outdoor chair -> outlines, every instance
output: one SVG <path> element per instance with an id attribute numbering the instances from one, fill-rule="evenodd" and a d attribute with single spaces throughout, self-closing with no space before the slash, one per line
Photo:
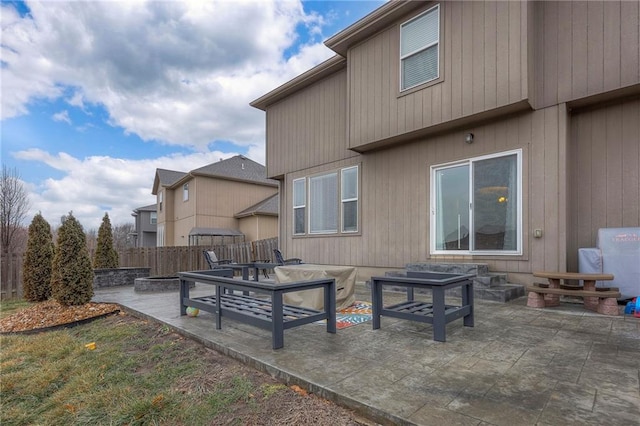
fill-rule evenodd
<path id="1" fill-rule="evenodd" d="M 286 265 L 292 265 L 301 264 L 303 263 L 301 259 L 299 258 L 294 258 L 284 259 L 284 257 L 279 249 L 273 249 L 276 259 L 276 263 L 281 266 Z"/>
<path id="2" fill-rule="evenodd" d="M 224 267 L 221 265 L 229 264 L 233 263 L 232 260 L 227 259 L 219 260 L 218 259 L 214 251 L 210 250 L 203 250 L 204 257 L 208 264 L 211 270 L 212 269 L 216 269 Z"/>
<path id="3" fill-rule="evenodd" d="M 204 257 L 208 264 L 211 269 L 215 269 L 224 268 L 224 265 L 232 265 L 236 263 L 232 260 L 228 259 L 218 260 L 216 255 L 214 251 L 210 250 L 203 250 Z M 262 272 L 265 278 L 269 278 L 267 270 L 263 268 Z M 261 260 L 253 260 L 250 262 L 261 262 L 268 263 L 268 260 L 265 261 Z"/>

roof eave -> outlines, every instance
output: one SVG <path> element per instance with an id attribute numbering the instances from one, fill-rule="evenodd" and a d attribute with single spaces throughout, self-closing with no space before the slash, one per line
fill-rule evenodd
<path id="1" fill-rule="evenodd" d="M 340 55 L 346 57 L 348 49 L 354 45 L 376 33 L 396 20 L 401 16 L 426 4 L 424 2 L 405 0 L 392 0 L 387 3 L 355 23 L 325 41 L 325 45 Z"/>
<path id="2" fill-rule="evenodd" d="M 336 55 L 331 58 L 321 63 L 313 68 L 298 76 L 268 93 L 250 103 L 250 105 L 258 109 L 265 111 L 268 106 L 322 79 L 327 76 L 336 72 L 346 67 L 346 59 L 338 55 Z"/>

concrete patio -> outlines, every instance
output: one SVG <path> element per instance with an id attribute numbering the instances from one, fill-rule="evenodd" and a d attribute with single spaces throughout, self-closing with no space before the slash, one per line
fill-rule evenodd
<path id="1" fill-rule="evenodd" d="M 408 425 L 609 425 L 638 424 L 640 420 L 640 319 L 629 316 L 606 316 L 586 311 L 582 305 L 565 303 L 555 308 L 538 309 L 526 307 L 526 296 L 507 303 L 475 300 L 475 328 L 463 327 L 461 320 L 447 324 L 447 342 L 434 342 L 431 325 L 383 317 L 381 330 L 372 330 L 371 321 L 328 334 L 322 325 L 310 324 L 285 331 L 284 349 L 271 350 L 271 332 L 223 318 L 222 330 L 216 330 L 213 315 L 204 312 L 195 318 L 179 316 L 179 292 L 136 293 L 132 286 L 97 289 L 93 301 L 118 303 L 131 313 L 161 322 L 215 350 L 222 352 L 289 384 L 296 384 L 325 398 L 351 408 L 378 423 Z M 363 282 L 356 285 L 356 300 L 371 301 L 371 294 Z M 210 295 L 210 286 L 195 285 L 191 295 Z M 403 294 L 387 293 L 384 301 L 400 298 Z"/>

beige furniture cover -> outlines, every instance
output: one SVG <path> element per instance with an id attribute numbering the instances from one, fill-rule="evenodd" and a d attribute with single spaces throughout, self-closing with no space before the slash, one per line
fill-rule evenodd
<path id="1" fill-rule="evenodd" d="M 348 266 L 319 265 L 311 264 L 301 264 L 297 265 L 279 266 L 275 268 L 276 282 L 281 283 L 326 278 L 334 278 L 336 282 L 336 309 L 341 309 L 349 306 L 355 302 L 355 292 L 356 268 Z M 301 306 L 319 310 L 324 308 L 324 292 L 322 288 L 314 289 L 297 292 L 292 292 L 284 294 L 284 303 L 295 306 Z"/>

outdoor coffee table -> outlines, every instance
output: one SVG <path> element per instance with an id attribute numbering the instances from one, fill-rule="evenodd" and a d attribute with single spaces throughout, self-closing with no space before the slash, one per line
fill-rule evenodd
<path id="1" fill-rule="evenodd" d="M 408 272 L 406 277 L 372 277 L 371 281 L 373 324 L 373 329 L 380 329 L 380 316 L 384 315 L 397 318 L 433 324 L 434 340 L 444 342 L 446 338 L 446 324 L 462 317 L 464 326 L 474 327 L 473 296 L 473 282 L 470 275 L 465 275 L 442 273 L 420 272 Z M 384 306 L 383 299 L 383 285 L 407 287 L 407 300 L 391 306 Z M 462 302 L 460 306 L 445 305 L 445 290 L 461 287 Z M 432 293 L 432 302 L 415 301 L 414 296 L 415 288 L 422 289 L 430 289 Z"/>

